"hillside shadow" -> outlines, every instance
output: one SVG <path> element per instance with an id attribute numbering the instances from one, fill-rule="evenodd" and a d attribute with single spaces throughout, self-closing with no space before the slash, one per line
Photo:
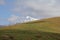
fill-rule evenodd
<path id="1" fill-rule="evenodd" d="M 15 39 L 12 40 L 60 40 L 60 33 L 56 33 L 46 32 L 37 31 L 27 30 L 0 30 L 0 40 L 3 40 L 2 35 L 10 36 L 9 35 L 11 36 Z M 7 33 L 8 35 L 6 35 Z M 9 39 L 8 38 L 8 40 L 9 40 Z"/>

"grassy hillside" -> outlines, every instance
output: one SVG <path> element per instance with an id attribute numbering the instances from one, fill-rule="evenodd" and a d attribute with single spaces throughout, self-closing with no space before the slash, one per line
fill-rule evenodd
<path id="1" fill-rule="evenodd" d="M 8 26 L 2 29 L 13 29 L 26 30 L 35 30 L 42 31 L 51 32 L 60 33 L 60 17 L 55 17 L 57 18 L 52 18 L 40 20 L 32 22 L 25 23 L 13 25 L 8 27 Z"/>
<path id="2" fill-rule="evenodd" d="M 19 24 L 7 26 L 3 28 L 0 28 L 0 39 L 2 40 L 1 36 L 5 34 L 7 34 L 11 35 L 17 40 L 60 40 L 60 17 L 56 17 L 54 18 L 44 19 L 31 22 L 25 23 L 20 24 L 19 22 Z"/>

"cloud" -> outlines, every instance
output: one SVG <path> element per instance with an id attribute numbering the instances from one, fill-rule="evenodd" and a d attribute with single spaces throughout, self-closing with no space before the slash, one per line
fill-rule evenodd
<path id="1" fill-rule="evenodd" d="M 5 4 L 5 0 L 0 0 L 0 5 L 4 5 Z"/>
<path id="2" fill-rule="evenodd" d="M 29 16 L 26 16 L 26 19 L 23 21 L 25 22 L 33 21 L 40 20 Z"/>
<path id="3" fill-rule="evenodd" d="M 60 16 L 60 9 L 59 0 L 16 0 L 15 5 L 16 6 L 12 9 L 13 13 L 19 14 L 18 13 L 21 15 L 26 16 L 31 16 L 39 18 L 43 17 L 42 18 L 52 17 L 59 16 Z"/>
<path id="4" fill-rule="evenodd" d="M 11 15 L 10 19 L 9 17 L 8 20 L 11 24 L 12 23 L 16 23 L 19 17 L 14 15 Z"/>
<path id="5" fill-rule="evenodd" d="M 28 16 L 24 17 L 16 16 L 17 15 L 12 15 L 10 16 L 12 17 L 8 18 L 8 22 L 10 22 L 10 24 L 13 24 L 26 22 L 38 20 L 38 19 Z"/>

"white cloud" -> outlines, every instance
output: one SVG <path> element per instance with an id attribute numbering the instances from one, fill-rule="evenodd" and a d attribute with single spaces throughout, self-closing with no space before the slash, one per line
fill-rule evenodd
<path id="1" fill-rule="evenodd" d="M 24 21 L 26 22 L 33 21 L 40 20 L 29 16 L 26 16 L 26 19 Z"/>
<path id="2" fill-rule="evenodd" d="M 11 24 L 12 23 L 16 23 L 19 17 L 14 15 L 11 15 L 10 19 L 9 17 L 8 20 Z"/>
<path id="3" fill-rule="evenodd" d="M 17 16 L 15 15 L 11 15 L 10 19 L 9 17 L 8 20 L 10 23 L 11 24 L 21 23 L 26 22 L 38 20 L 38 19 L 28 16 L 24 17 Z"/>
<path id="4" fill-rule="evenodd" d="M 42 18 L 46 17 L 44 18 L 49 17 L 51 17 L 60 16 L 60 9 L 59 0 L 16 0 L 15 7 L 12 9 L 14 13 L 18 13 L 24 15 L 22 16 L 26 15 L 24 16 L 30 16 L 28 15 L 33 16 L 39 18 L 44 17 Z"/>
<path id="5" fill-rule="evenodd" d="M 4 5 L 5 4 L 5 0 L 0 0 L 0 5 Z"/>

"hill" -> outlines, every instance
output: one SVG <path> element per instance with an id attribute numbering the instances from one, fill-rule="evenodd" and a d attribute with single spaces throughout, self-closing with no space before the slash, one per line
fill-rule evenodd
<path id="1" fill-rule="evenodd" d="M 13 29 L 26 30 L 33 30 L 44 31 L 51 32 L 60 33 L 60 17 L 54 17 L 56 18 L 51 18 L 39 20 L 31 22 L 24 23 L 20 24 L 21 23 L 14 25 L 8 26 L 2 29 Z"/>
<path id="2" fill-rule="evenodd" d="M 16 40 L 60 40 L 60 17 L 56 17 L 52 18 L 49 18 L 35 21 L 24 23 L 20 24 L 20 23 L 13 25 L 8 26 L 1 28 L 0 29 L 0 36 L 6 34 L 13 35 Z M 1 40 L 3 39 L 1 38 L 0 38 Z"/>

